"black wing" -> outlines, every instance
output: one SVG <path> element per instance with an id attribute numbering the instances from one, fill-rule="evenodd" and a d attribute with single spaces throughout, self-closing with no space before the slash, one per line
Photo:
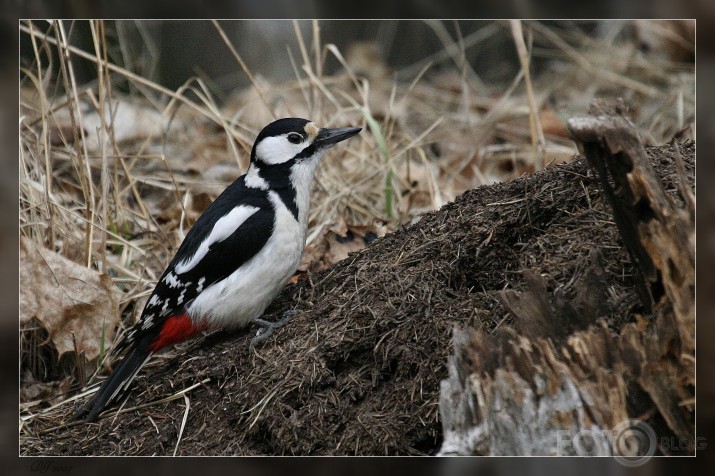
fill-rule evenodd
<path id="1" fill-rule="evenodd" d="M 227 277 L 262 249 L 273 231 L 275 214 L 266 191 L 247 187 L 241 177 L 225 190 L 203 213 L 189 231 L 174 257 L 162 275 L 143 310 L 141 318 L 116 350 L 121 351 L 142 336 L 149 334 L 157 335 L 166 319 L 171 316 L 183 313 L 186 307 L 204 290 L 211 285 Z M 258 209 L 238 227 L 232 234 L 223 240 L 213 243 L 204 257 L 190 269 L 182 273 L 176 273 L 177 266 L 193 257 L 201 244 L 210 234 L 218 220 L 225 216 L 238 206 L 252 206 Z"/>

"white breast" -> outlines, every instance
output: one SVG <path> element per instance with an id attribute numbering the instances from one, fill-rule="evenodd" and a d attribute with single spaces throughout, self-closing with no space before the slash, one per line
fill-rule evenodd
<path id="1" fill-rule="evenodd" d="M 276 214 L 273 233 L 265 245 L 260 251 L 226 279 L 208 287 L 197 297 L 187 310 L 194 320 L 206 319 L 210 327 L 239 327 L 245 325 L 252 319 L 260 316 L 268 305 L 283 288 L 298 266 L 304 246 L 306 226 L 296 221 L 292 214 L 285 206 L 275 192 L 269 192 L 269 198 L 274 207 Z"/>

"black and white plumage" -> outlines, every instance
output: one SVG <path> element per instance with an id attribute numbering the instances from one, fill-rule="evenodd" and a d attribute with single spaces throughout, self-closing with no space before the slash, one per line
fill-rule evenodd
<path id="1" fill-rule="evenodd" d="M 208 329 L 242 327 L 253 321 L 263 325 L 272 325 L 258 318 L 297 269 L 304 247 L 309 211 L 310 189 L 317 163 L 329 147 L 358 133 L 362 128 L 320 128 L 308 120 L 296 118 L 279 119 L 265 127 L 257 137 L 252 150 L 248 171 L 229 186 L 205 211 L 192 227 L 164 272 L 147 302 L 138 323 L 130 329 L 114 352 L 127 352 L 123 359 L 89 402 L 74 415 L 73 419 L 85 417 L 85 421 L 92 421 L 121 392 L 126 390 L 137 373 L 155 351 Z"/>

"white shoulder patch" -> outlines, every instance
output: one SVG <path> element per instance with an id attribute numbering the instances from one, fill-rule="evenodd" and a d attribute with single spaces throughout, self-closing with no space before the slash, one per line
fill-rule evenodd
<path id="1" fill-rule="evenodd" d="M 259 207 L 240 205 L 231 210 L 228 214 L 217 220 L 209 235 L 203 240 L 192 257 L 184 260 L 177 264 L 174 271 L 179 274 L 189 271 L 195 267 L 207 254 L 211 245 L 215 243 L 223 241 L 236 231 L 246 220 L 259 210 Z"/>
<path id="2" fill-rule="evenodd" d="M 268 183 L 261 177 L 260 177 L 258 169 L 254 166 L 250 166 L 245 176 L 244 181 L 246 186 L 250 188 L 255 188 L 263 190 L 267 190 L 269 187 Z"/>

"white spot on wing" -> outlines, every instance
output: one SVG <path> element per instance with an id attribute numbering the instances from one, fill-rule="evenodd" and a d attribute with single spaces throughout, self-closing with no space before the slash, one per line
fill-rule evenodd
<path id="1" fill-rule="evenodd" d="M 176 275 L 172 272 L 170 272 L 165 276 L 164 281 L 170 288 L 175 288 L 180 287 L 183 285 Z"/>
<path id="2" fill-rule="evenodd" d="M 162 301 L 157 294 L 153 294 L 151 298 L 147 304 L 147 307 L 152 307 L 161 304 L 161 300 Z"/>
<path id="3" fill-rule="evenodd" d="M 197 288 L 196 292 L 198 293 L 202 292 L 203 288 L 203 285 L 207 278 L 203 277 L 201 278 L 200 278 L 197 284 Z"/>
<path id="4" fill-rule="evenodd" d="M 181 261 L 175 268 L 176 273 L 180 274 L 191 270 L 206 256 L 212 244 L 223 241 L 236 231 L 246 220 L 259 210 L 259 207 L 241 205 L 234 208 L 226 215 L 217 220 L 208 236 L 201 243 L 192 257 Z"/>
<path id="5" fill-rule="evenodd" d="M 146 330 L 150 328 L 153 324 L 153 320 L 154 314 L 148 314 L 144 319 L 141 326 L 142 330 Z"/>

